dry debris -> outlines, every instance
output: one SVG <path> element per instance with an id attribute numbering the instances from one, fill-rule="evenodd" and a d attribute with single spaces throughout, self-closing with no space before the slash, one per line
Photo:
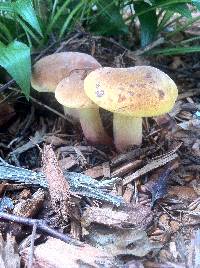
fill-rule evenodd
<path id="1" fill-rule="evenodd" d="M 16 248 L 15 237 L 12 236 L 8 234 L 7 235 L 6 241 L 4 241 L 1 232 L 0 234 L 0 267 L 3 268 L 20 268 L 20 259 L 21 259 L 19 255 L 16 251 Z"/>
<path id="2" fill-rule="evenodd" d="M 89 267 L 93 268 L 108 267 L 117 267 L 117 263 L 111 255 L 105 251 L 101 249 L 96 248 L 86 244 L 82 247 L 78 247 L 73 245 L 67 244 L 57 239 L 49 238 L 44 244 L 38 245 L 35 249 L 34 257 L 33 268 L 53 268 L 51 267 L 60 268 L 72 268 Z M 28 262 L 28 255 L 29 249 L 27 248 L 22 254 L 22 258 L 25 264 Z"/>
<path id="3" fill-rule="evenodd" d="M 36 226 L 42 235 L 29 236 L 29 241 L 35 242 L 35 258 L 33 258 L 33 267 L 75 267 L 168 268 L 200 267 L 199 244 L 200 204 L 200 141 L 199 66 L 198 56 L 184 56 L 147 59 L 154 66 L 163 70 L 176 80 L 179 88 L 179 98 L 171 114 L 151 119 L 144 119 L 143 143 L 141 147 L 134 147 L 128 152 L 117 154 L 112 146 L 91 146 L 83 138 L 78 127 L 70 123 L 56 104 L 53 96 L 31 97 L 31 105 L 24 100 L 23 111 L 18 104 L 10 102 L 9 93 L 16 98 L 18 91 L 8 89 L 8 95 L 4 97 L 4 107 L 0 102 L 0 114 L 3 114 L 5 120 L 1 121 L 0 138 L 0 205 L 0 230 L 5 237 L 6 233 L 15 231 L 14 226 L 18 223 L 21 227 L 16 236 L 21 245 L 31 232 L 26 226 Z M 126 50 L 113 39 L 89 36 L 85 33 L 77 34 L 62 43 L 60 47 L 51 47 L 48 51 L 49 55 L 56 50 L 79 51 L 93 54 L 103 66 L 115 66 L 122 67 L 133 66 L 133 61 L 144 65 L 144 59 Z M 112 121 L 110 113 L 102 113 L 103 124 L 112 136 Z M 16 263 L 20 261 L 12 246 L 6 256 Z M 90 244 L 81 247 L 75 243 L 71 245 L 65 244 L 78 241 L 70 239 L 69 233 L 77 239 L 81 239 Z M 1 237 L 0 261 L 6 268 L 5 253 L 2 257 L 2 250 L 10 238 L 4 242 Z M 52 145 L 44 145 L 43 162 L 43 172 L 41 172 L 41 156 L 38 146 L 45 143 Z M 24 262 L 28 263 L 30 247 L 22 253 Z M 46 235 L 51 235 L 66 242 L 50 238 L 45 243 Z M 44 219 L 52 226 L 60 231 L 48 227 Z M 54 222 L 56 214 L 60 220 Z M 54 210 L 50 209 L 50 199 Z M 32 219 L 28 217 L 36 217 L 39 219 Z"/>

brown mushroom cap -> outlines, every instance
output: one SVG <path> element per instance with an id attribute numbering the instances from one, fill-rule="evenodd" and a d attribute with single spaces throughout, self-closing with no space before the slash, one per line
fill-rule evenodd
<path id="1" fill-rule="evenodd" d="M 127 115 L 125 116 L 144 117 L 157 116 L 169 112 L 172 108 L 178 95 L 178 91 L 176 86 L 172 79 L 168 75 L 156 68 L 149 66 L 135 66 L 137 67 L 123 68 L 109 68 L 111 67 L 100 68 L 90 73 L 86 78 L 84 82 L 84 86 L 85 92 L 91 100 L 101 107 L 112 112 Z"/>
<path id="2" fill-rule="evenodd" d="M 95 69 L 101 67 L 101 66 L 93 57 L 89 55 L 84 53 L 74 52 L 60 52 L 62 53 L 57 53 L 41 58 L 33 67 L 31 83 L 32 87 L 36 90 L 40 92 L 54 92 L 57 85 L 61 80 L 69 75 L 73 70 L 80 69 Z"/>
<path id="3" fill-rule="evenodd" d="M 57 86 L 55 92 L 55 97 L 59 103 L 66 107 L 71 108 L 75 108 L 79 109 L 86 108 L 97 108 L 97 105 L 88 98 L 84 91 L 84 76 L 83 71 L 74 71 L 71 75 L 64 79 L 60 81 L 60 82 Z"/>

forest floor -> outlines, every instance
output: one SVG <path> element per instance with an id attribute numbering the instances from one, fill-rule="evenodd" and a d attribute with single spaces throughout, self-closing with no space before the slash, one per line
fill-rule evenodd
<path id="1" fill-rule="evenodd" d="M 150 267 L 156 268 L 185 267 L 200 267 L 200 191 L 199 175 L 200 171 L 200 65 L 198 53 L 181 56 L 163 56 L 145 57 L 129 51 L 112 39 L 76 33 L 59 45 L 50 46 L 37 57 L 61 51 L 78 51 L 93 55 L 103 66 L 126 67 L 137 65 L 153 65 L 166 73 L 177 83 L 179 95 L 174 108 L 169 114 L 160 117 L 143 119 L 143 142 L 141 146 L 132 148 L 127 152 L 119 155 L 113 146 L 92 146 L 85 140 L 79 127 L 55 113 L 56 110 L 63 115 L 62 108 L 55 102 L 53 94 L 31 92 L 32 97 L 29 103 L 17 90 L 9 88 L 5 91 L 0 104 L 0 115 L 3 119 L 0 123 L 0 155 L 1 159 L 0 170 L 0 215 L 1 219 L 0 226 L 0 249 L 0 260 L 6 264 L 10 258 L 16 263 L 33 262 L 33 267 Z M 51 234 L 40 228 L 39 223 L 22 222 L 22 217 L 46 220 L 47 225 L 60 233 L 71 234 L 75 239 L 69 244 L 65 244 L 58 239 L 60 235 L 51 235 L 57 238 L 50 238 Z M 52 187 L 62 188 L 67 197 L 63 201 L 63 208 L 51 203 L 41 171 L 55 183 L 49 189 L 52 200 Z M 104 124 L 108 132 L 112 135 L 112 114 L 102 113 Z M 38 181 L 34 172 L 23 176 L 19 167 L 25 168 L 37 173 L 39 177 Z M 16 219 L 8 219 L 4 212 L 16 215 Z M 38 231 L 34 232 L 27 224 L 38 227 Z M 32 257 L 30 248 L 33 252 L 33 239 L 35 240 L 34 257 Z M 62 181 L 63 175 L 62 170 L 69 181 Z M 55 182 L 59 176 L 62 186 Z M 53 112 L 46 108 L 45 104 L 51 107 Z M 80 246 L 78 240 L 84 241 Z M 8 172 L 14 172 L 11 177 Z M 14 237 L 16 241 L 14 252 Z"/>

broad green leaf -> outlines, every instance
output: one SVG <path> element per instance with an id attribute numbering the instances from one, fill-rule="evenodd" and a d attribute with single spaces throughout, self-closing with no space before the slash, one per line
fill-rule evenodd
<path id="1" fill-rule="evenodd" d="M 157 19 L 156 10 L 152 10 L 150 11 L 144 15 L 139 15 L 138 17 L 140 22 L 141 28 L 141 47 L 145 47 L 146 46 L 153 41 L 156 35 L 157 27 Z M 144 2 L 142 3 L 136 3 L 134 4 L 134 8 L 136 12 L 136 14 L 142 11 L 143 10 L 147 9 L 151 6 L 150 5 Z"/>
<path id="2" fill-rule="evenodd" d="M 31 0 L 19 0 L 14 3 L 13 4 L 14 9 L 17 14 L 18 14 L 28 23 L 42 36 L 41 28 L 40 27 L 35 11 L 33 7 L 32 2 Z"/>
<path id="3" fill-rule="evenodd" d="M 14 79 L 18 85 L 19 85 L 23 92 L 26 96 L 28 98 L 30 91 L 30 87 L 31 67 L 30 48 L 26 45 L 23 43 L 16 41 L 15 41 L 6 46 L 0 42 L 0 66 L 2 66 Z"/>

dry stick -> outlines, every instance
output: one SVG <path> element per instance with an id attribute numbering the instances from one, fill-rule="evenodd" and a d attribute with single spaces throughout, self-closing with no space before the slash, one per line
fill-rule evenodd
<path id="1" fill-rule="evenodd" d="M 27 268 L 32 268 L 33 263 L 34 247 L 35 238 L 36 234 L 37 226 L 36 222 L 33 226 L 33 228 L 31 236 L 31 242 L 29 255 L 28 264 Z"/>
<path id="2" fill-rule="evenodd" d="M 9 81 L 5 84 L 3 85 L 1 85 L 0 89 L 0 93 L 1 92 L 13 85 L 15 82 L 15 80 L 13 79 Z"/>
<path id="3" fill-rule="evenodd" d="M 26 225 L 31 226 L 32 226 L 36 225 L 37 229 L 38 229 L 48 234 L 53 237 L 57 238 L 67 243 L 76 245 L 77 246 L 82 246 L 83 244 L 79 241 L 74 239 L 67 235 L 61 233 L 51 228 L 42 220 L 31 219 L 29 218 L 18 216 L 11 214 L 3 212 L 0 212 L 0 219 L 7 220 L 5 221 L 10 221 Z"/>
<path id="4" fill-rule="evenodd" d="M 44 104 L 33 97 L 31 96 L 29 96 L 30 100 L 31 100 L 41 106 L 49 110 L 55 114 L 61 117 L 66 120 L 67 119 L 68 121 L 68 118 L 64 115 L 54 109 L 49 106 L 45 104 Z M 0 84 L 1 88 L 0 86 L 0 93 L 2 88 L 7 85 L 7 86 L 7 87 L 3 89 L 3 90 L 7 88 L 8 88 L 18 93 L 19 93 L 21 92 L 17 89 L 8 85 L 7 84 L 9 84 L 9 82 L 6 84 L 4 85 Z M 13 80 L 9 81 L 11 82 Z M 13 81 L 14 83 L 14 80 Z"/>
<path id="5" fill-rule="evenodd" d="M 59 116 L 66 120 L 67 119 L 66 116 L 57 111 L 49 106 L 45 104 L 44 104 L 36 99 L 30 96 L 29 95 L 30 100 L 32 100 L 34 102 L 47 109 Z"/>

